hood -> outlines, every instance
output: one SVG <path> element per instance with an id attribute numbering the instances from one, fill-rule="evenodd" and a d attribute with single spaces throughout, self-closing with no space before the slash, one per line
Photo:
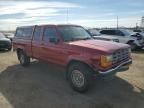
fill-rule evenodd
<path id="1" fill-rule="evenodd" d="M 96 50 L 107 53 L 112 53 L 117 50 L 125 48 L 129 48 L 130 46 L 126 44 L 118 43 L 109 41 L 95 40 L 79 40 L 81 41 L 70 42 L 67 44 L 77 46 L 84 48 L 87 48 Z"/>

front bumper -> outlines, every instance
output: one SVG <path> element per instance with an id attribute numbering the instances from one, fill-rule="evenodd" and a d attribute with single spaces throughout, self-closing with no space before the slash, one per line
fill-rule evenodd
<path id="1" fill-rule="evenodd" d="M 127 61 L 122 63 L 116 67 L 106 71 L 98 71 L 99 74 L 104 75 L 112 74 L 117 72 L 124 71 L 129 69 L 129 65 L 132 64 L 132 59 L 131 59 Z"/>

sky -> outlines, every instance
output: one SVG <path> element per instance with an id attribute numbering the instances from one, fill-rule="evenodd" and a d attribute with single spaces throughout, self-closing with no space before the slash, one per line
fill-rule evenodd
<path id="1" fill-rule="evenodd" d="M 116 27 L 117 23 L 117 15 L 119 19 L 119 26 L 124 27 L 132 27 L 136 26 L 136 22 L 139 26 L 141 22 L 141 17 L 144 16 L 144 0 L 42 0 L 3 0 L 5 1 L 0 0 L 0 29 L 3 30 L 13 30 L 18 26 L 34 25 L 43 24 L 74 24 L 81 25 L 85 27 Z"/>

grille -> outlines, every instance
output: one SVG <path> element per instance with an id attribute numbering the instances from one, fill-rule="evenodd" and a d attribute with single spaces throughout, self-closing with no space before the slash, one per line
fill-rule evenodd
<path id="1" fill-rule="evenodd" d="M 7 45 L 8 44 L 9 46 L 10 42 L 4 41 L 0 41 L 0 45 Z"/>
<path id="2" fill-rule="evenodd" d="M 118 63 L 116 62 L 120 62 L 124 60 L 129 58 L 129 52 L 128 48 L 126 49 L 121 49 L 113 53 L 113 64 Z"/>

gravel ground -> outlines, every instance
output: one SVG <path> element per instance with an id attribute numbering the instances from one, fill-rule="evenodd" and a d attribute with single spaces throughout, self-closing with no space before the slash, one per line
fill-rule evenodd
<path id="1" fill-rule="evenodd" d="M 0 108 L 144 108 L 144 51 L 139 51 L 132 54 L 133 59 L 133 63 L 129 70 L 124 72 L 119 73 L 111 80 L 106 80 L 96 79 L 94 82 L 94 86 L 87 92 L 83 94 L 78 93 L 72 90 L 69 85 L 65 79 L 65 74 L 62 68 L 50 64 L 42 63 L 44 62 L 33 61 L 29 67 L 25 68 L 19 65 L 15 52 L 0 51 Z"/>

